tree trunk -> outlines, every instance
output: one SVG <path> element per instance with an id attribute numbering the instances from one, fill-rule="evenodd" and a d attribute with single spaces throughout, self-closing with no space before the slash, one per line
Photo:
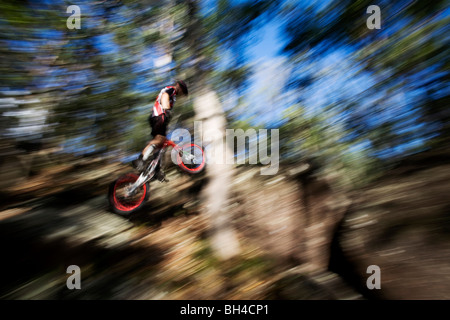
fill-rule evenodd
<path id="1" fill-rule="evenodd" d="M 191 59 L 196 62 L 189 68 L 185 69 L 189 78 L 193 80 L 192 90 L 193 104 L 196 119 L 201 128 L 201 142 L 207 149 L 207 164 L 206 171 L 208 183 L 202 191 L 201 198 L 205 209 L 204 213 L 208 217 L 210 224 L 210 235 L 211 245 L 214 255 L 222 261 L 229 259 L 241 253 L 237 235 L 232 224 L 232 217 L 229 211 L 229 191 L 233 176 L 233 150 L 226 150 L 230 147 L 225 145 L 226 118 L 217 94 L 211 87 L 205 67 L 209 65 L 207 56 L 205 56 L 203 47 L 205 34 L 205 30 L 198 18 L 199 14 L 198 1 L 190 0 L 187 4 L 189 20 L 187 31 L 188 36 L 186 43 L 191 55 Z M 198 137 L 198 132 L 194 135 Z"/>
<path id="2" fill-rule="evenodd" d="M 211 229 L 211 245 L 214 252 L 217 257 L 222 260 L 226 260 L 232 258 L 240 253 L 240 247 L 237 236 L 232 224 L 232 218 L 228 210 L 229 190 L 233 176 L 233 152 L 226 149 L 230 148 L 224 143 L 226 120 L 220 102 L 216 93 L 207 86 L 195 93 L 194 106 L 196 117 L 200 122 L 203 146 L 207 148 L 207 169 L 208 183 L 201 196 L 205 207 L 205 213 L 210 221 Z"/>

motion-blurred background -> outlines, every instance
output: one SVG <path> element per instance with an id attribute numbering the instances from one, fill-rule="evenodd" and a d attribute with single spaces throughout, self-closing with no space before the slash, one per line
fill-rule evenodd
<path id="1" fill-rule="evenodd" d="M 5 1 L 0 2 L 0 236 L 1 276 L 0 295 L 1 299 L 450 299 L 450 192 L 449 24 L 450 10 L 446 1 L 243 1 L 174 1 Z M 279 129 L 279 169 L 276 175 L 262 176 L 259 164 L 209 166 L 202 176 L 183 175 L 169 162 L 166 169 L 169 182 L 152 184 L 150 199 L 142 211 L 125 218 L 110 212 L 106 198 L 109 183 L 122 173 L 133 170 L 129 165 L 151 137 L 147 119 L 159 89 L 183 78 L 189 86 L 190 97 L 177 100 L 174 113 L 180 116 L 172 128 L 193 129 L 195 119 L 214 129 Z M 81 290 L 66 289 L 67 267 L 74 264 L 81 267 Z M 381 289 L 368 290 L 366 283 L 369 265 L 380 266 Z M 81 29 L 68 29 L 68 5 L 78 5 L 81 11 Z M 380 7 L 381 29 L 368 29 L 369 5 Z"/>

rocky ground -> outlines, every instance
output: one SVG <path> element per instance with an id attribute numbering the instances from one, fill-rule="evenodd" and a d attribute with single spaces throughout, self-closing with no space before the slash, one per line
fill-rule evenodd
<path id="1" fill-rule="evenodd" d="M 194 178 L 170 169 L 167 183 L 152 182 L 150 200 L 140 212 L 129 217 L 118 216 L 109 210 L 106 194 L 109 183 L 120 174 L 132 170 L 128 166 L 99 159 L 82 159 L 69 166 L 58 166 L 3 189 L 0 216 L 0 251 L 2 255 L 1 273 L 3 277 L 0 293 L 2 299 L 294 299 L 449 299 L 450 258 L 448 204 L 448 163 L 438 156 L 433 160 L 419 159 L 403 165 L 387 178 L 352 194 L 344 194 L 332 189 L 327 182 L 309 174 L 307 170 L 282 169 L 276 177 L 261 177 L 258 170 L 250 167 L 237 168 L 232 188 L 233 194 L 228 208 L 242 248 L 242 255 L 229 261 L 218 261 L 211 252 L 208 236 L 208 221 L 203 214 L 198 194 L 204 183 L 201 177 Z M 368 290 L 365 284 L 368 276 L 366 270 L 368 265 L 379 265 L 382 276 L 382 290 Z M 68 265 L 78 265 L 81 269 L 81 290 L 69 290 L 66 286 Z M 433 161 L 422 167 L 423 161 Z"/>
<path id="2" fill-rule="evenodd" d="M 356 193 L 352 205 L 343 219 L 335 236 L 334 252 L 341 255 L 336 260 L 335 271 L 347 275 L 347 279 L 367 297 L 386 299 L 450 299 L 450 200 L 448 196 L 450 189 L 450 166 L 447 153 L 431 153 L 417 155 L 400 164 L 381 180 L 367 188 Z M 381 271 L 381 290 L 367 290 L 365 280 L 368 275 L 367 267 L 371 265 L 378 265 Z"/>

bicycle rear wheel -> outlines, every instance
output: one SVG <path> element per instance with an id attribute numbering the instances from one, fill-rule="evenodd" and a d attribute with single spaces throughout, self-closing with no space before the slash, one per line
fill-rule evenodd
<path id="1" fill-rule="evenodd" d="M 203 171 L 206 165 L 206 161 L 204 151 L 201 147 L 195 144 L 191 143 L 192 144 L 187 144 L 181 147 L 181 151 L 177 155 L 177 164 L 182 170 L 191 174 L 197 174 Z"/>
<path id="2" fill-rule="evenodd" d="M 128 188 L 137 180 L 139 176 L 133 173 L 129 173 L 121 176 L 110 184 L 108 197 L 110 205 L 113 211 L 118 214 L 126 216 L 140 209 L 145 203 L 149 195 L 149 187 L 148 182 L 144 184 L 139 188 L 131 195 L 127 195 Z"/>

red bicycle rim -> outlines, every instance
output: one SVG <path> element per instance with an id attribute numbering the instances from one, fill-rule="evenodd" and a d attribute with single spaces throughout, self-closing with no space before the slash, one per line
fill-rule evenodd
<path id="1" fill-rule="evenodd" d="M 186 166 L 179 155 L 178 153 L 178 161 L 179 165 L 183 167 L 186 170 L 192 172 L 197 172 L 203 169 L 203 168 L 205 164 L 205 156 L 203 151 L 199 146 L 194 144 L 190 144 L 190 145 L 182 147 L 182 149 L 193 147 L 196 148 L 201 151 L 202 155 L 202 161 L 200 165 L 199 163 L 199 166 L 195 168 L 190 168 Z"/>
<path id="2" fill-rule="evenodd" d="M 137 180 L 137 177 L 126 177 L 120 180 L 119 180 L 115 183 L 113 193 L 114 203 L 117 209 L 121 210 L 122 211 L 131 211 L 135 209 L 144 201 L 147 190 L 146 191 L 147 187 L 145 183 L 142 187 L 144 191 L 138 200 L 131 202 L 127 202 L 123 203 L 117 198 L 116 194 L 117 188 L 125 183 L 131 183 Z"/>

